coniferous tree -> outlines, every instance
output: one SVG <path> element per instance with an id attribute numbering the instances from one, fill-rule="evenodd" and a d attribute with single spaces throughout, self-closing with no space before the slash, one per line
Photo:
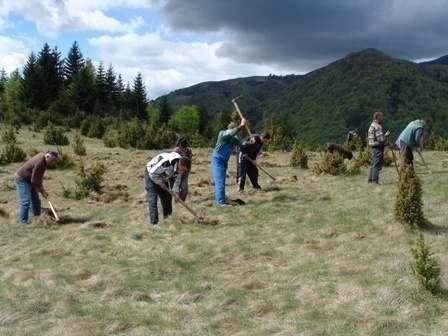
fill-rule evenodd
<path id="1" fill-rule="evenodd" d="M 64 70 L 64 74 L 66 79 L 69 83 L 73 81 L 74 77 L 79 73 L 84 66 L 85 62 L 77 41 L 74 42 L 70 49 L 66 59 L 65 58 Z"/>
<path id="2" fill-rule="evenodd" d="M 130 87 L 129 83 L 128 83 L 122 95 L 122 111 L 120 115 L 120 117 L 125 118 L 130 118 L 134 116 L 133 114 L 133 110 L 134 102 L 133 93 Z"/>
<path id="3" fill-rule="evenodd" d="M 47 109 L 50 104 L 57 99 L 60 90 L 63 84 L 63 62 L 61 59 L 61 55 L 56 47 L 52 50 L 46 42 L 37 58 L 37 63 L 39 67 L 39 76 L 41 80 L 40 98 L 39 103 L 36 107 L 43 110 Z"/>
<path id="4" fill-rule="evenodd" d="M 31 53 L 26 64 L 25 65 L 23 71 L 23 86 L 22 90 L 23 96 L 23 100 L 26 106 L 34 108 L 35 107 L 41 107 L 42 82 L 41 73 L 38 66 L 36 56 L 32 53 Z"/>
<path id="5" fill-rule="evenodd" d="M 101 61 L 96 72 L 96 76 L 95 85 L 96 93 L 95 114 L 103 115 L 105 111 L 107 104 L 108 98 L 108 94 L 106 77 L 106 73 L 104 69 L 104 65 Z"/>
<path id="6" fill-rule="evenodd" d="M 110 110 L 115 112 L 118 108 L 119 93 L 116 74 L 115 73 L 113 68 L 110 64 L 109 67 L 106 73 L 106 77 L 107 97 L 107 104 Z"/>
<path id="7" fill-rule="evenodd" d="M 135 79 L 134 82 L 133 86 L 134 106 L 134 115 L 138 118 L 143 120 L 146 116 L 146 107 L 147 101 L 146 92 L 141 73 L 139 73 Z"/>
<path id="8" fill-rule="evenodd" d="M 4 68 L 3 67 L 0 71 L 0 95 L 2 95 L 4 91 L 6 83 L 8 79 L 7 73 L 6 72 Z"/>
<path id="9" fill-rule="evenodd" d="M 80 70 L 78 74 L 74 77 L 72 82 L 70 86 L 70 94 L 71 98 L 76 105 L 79 109 L 88 113 L 92 113 L 94 109 L 95 101 L 96 97 L 95 90 L 95 69 L 92 63 L 88 60 L 85 64 Z"/>
<path id="10" fill-rule="evenodd" d="M 166 123 L 169 121 L 172 114 L 173 113 L 171 108 L 168 102 L 168 100 L 166 96 L 163 96 L 159 101 L 159 109 L 160 117 L 159 119 L 162 124 Z"/>

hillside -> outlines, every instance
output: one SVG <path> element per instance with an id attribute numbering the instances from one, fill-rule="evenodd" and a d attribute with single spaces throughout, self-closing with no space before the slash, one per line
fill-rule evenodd
<path id="1" fill-rule="evenodd" d="M 260 176 L 263 192 L 238 194 L 248 204 L 240 207 L 218 208 L 213 205 L 209 168 L 210 151 L 194 149 L 193 166 L 188 203 L 202 215 L 220 220 L 216 226 L 194 224 L 189 214 L 174 203 L 174 216 L 162 222 L 159 231 L 150 230 L 141 173 L 149 156 L 154 156 L 158 152 L 104 147 L 100 140 L 85 139 L 87 147 L 86 165 L 101 161 L 107 168 L 103 195 L 78 201 L 62 197 L 63 188 L 74 185 L 75 169 L 46 171 L 44 184 L 65 225 L 58 225 L 44 218 L 24 227 L 15 222 L 16 197 L 11 178 L 19 164 L 0 165 L 0 334 L 6 336 L 32 335 L 49 336 L 69 335 L 73 336 L 220 335 L 320 335 L 324 336 L 375 335 L 380 336 L 445 335 L 448 328 L 448 304 L 446 288 L 448 284 L 447 219 L 448 155 L 442 152 L 424 154 L 434 174 L 427 175 L 419 164 L 416 168 L 423 181 L 425 215 L 432 224 L 423 234 L 442 266 L 444 292 L 434 297 L 420 287 L 410 268 L 411 250 L 417 233 L 406 229 L 394 220 L 393 207 L 396 190 L 396 173 L 393 167 L 384 167 L 379 187 L 366 184 L 367 169 L 355 177 L 314 176 L 309 170 L 294 169 L 287 166 L 290 153 L 265 153 L 259 160 L 279 181 L 269 185 L 265 176 Z M 41 134 L 22 130 L 19 137 L 23 149 L 46 149 Z M 229 196 L 236 196 L 234 156 L 230 163 Z M 79 161 L 68 146 L 63 151 Z M 310 152 L 310 167 L 317 158 Z"/>
<path id="2" fill-rule="evenodd" d="M 263 118 L 274 116 L 281 120 L 295 133 L 308 144 L 318 144 L 329 141 L 343 141 L 346 131 L 359 127 L 365 133 L 373 112 L 380 110 L 386 113 L 386 127 L 394 131 L 393 138 L 412 119 L 428 116 L 434 120 L 434 131 L 441 135 L 448 136 L 448 68 L 446 64 L 446 57 L 430 62 L 419 64 L 409 61 L 394 58 L 374 49 L 368 49 L 352 54 L 304 76 L 272 77 L 257 77 L 201 84 L 173 92 L 168 96 L 171 103 L 177 106 L 183 103 L 203 105 L 210 115 L 231 108 L 230 99 L 235 96 L 242 95 L 241 106 L 249 119 L 260 125 Z"/>
<path id="3" fill-rule="evenodd" d="M 354 53 L 325 67 L 308 74 L 299 82 L 265 103 L 266 115 L 275 115 L 289 123 L 300 137 L 309 143 L 321 143 L 327 141 L 341 141 L 347 130 L 360 127 L 365 130 L 374 111 L 383 111 L 386 115 L 385 126 L 397 134 L 411 120 L 421 117 L 430 116 L 434 121 L 434 131 L 447 136 L 448 98 L 448 85 L 427 75 L 419 65 L 409 61 L 396 59 L 374 49 L 368 49 L 357 53 Z"/>
<path id="4" fill-rule="evenodd" d="M 208 114 L 212 116 L 220 112 L 228 111 L 232 108 L 231 99 L 241 95 L 245 97 L 239 103 L 249 119 L 258 120 L 262 118 L 262 112 L 260 108 L 261 103 L 270 98 L 275 96 L 288 87 L 300 80 L 301 76 L 297 75 L 277 76 L 258 76 L 243 78 L 232 79 L 223 81 L 209 82 L 202 83 L 186 88 L 177 90 L 167 95 L 168 101 L 172 108 L 175 110 L 183 104 L 202 106 Z"/>

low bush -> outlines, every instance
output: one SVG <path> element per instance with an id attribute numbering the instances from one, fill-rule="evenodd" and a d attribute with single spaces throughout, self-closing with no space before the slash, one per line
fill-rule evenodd
<path id="1" fill-rule="evenodd" d="M 346 174 L 347 170 L 347 166 L 345 165 L 343 157 L 338 153 L 323 152 L 320 157 L 318 162 L 316 162 L 313 168 L 313 172 L 317 175 L 324 174 L 334 175 L 334 176 L 338 175 L 342 175 Z"/>
<path id="2" fill-rule="evenodd" d="M 64 130 L 61 128 L 53 126 L 53 124 L 50 124 L 45 128 L 44 133 L 44 143 L 46 144 L 60 146 L 64 146 L 69 145 L 69 140 L 66 135 L 65 137 Z"/>
<path id="3" fill-rule="evenodd" d="M 415 247 L 412 250 L 413 258 L 412 269 L 414 274 L 417 278 L 421 285 L 432 293 L 436 293 L 440 290 L 441 278 L 441 270 L 439 261 L 435 258 L 429 247 L 425 241 L 422 233 L 419 233 L 415 243 Z"/>
<path id="4" fill-rule="evenodd" d="M 303 169 L 307 169 L 308 167 L 308 157 L 305 150 L 304 146 L 298 141 L 296 141 L 293 146 L 292 153 L 290 160 L 290 166 L 293 167 L 299 167 Z"/>

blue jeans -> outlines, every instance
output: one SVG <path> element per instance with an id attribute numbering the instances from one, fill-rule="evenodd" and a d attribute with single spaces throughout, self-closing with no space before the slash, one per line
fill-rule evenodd
<path id="1" fill-rule="evenodd" d="M 212 155 L 211 164 L 212 174 L 215 186 L 215 201 L 217 205 L 226 204 L 225 185 L 226 175 L 228 164 L 228 162 L 231 152 L 229 149 L 225 148 L 220 152 L 214 151 Z"/>
<path id="2" fill-rule="evenodd" d="M 15 184 L 17 192 L 18 204 L 19 205 L 18 218 L 19 223 L 25 224 L 28 223 L 29 213 L 30 206 L 35 217 L 41 215 L 41 203 L 39 198 L 38 191 L 28 182 L 24 179 L 20 177 L 15 177 Z"/>

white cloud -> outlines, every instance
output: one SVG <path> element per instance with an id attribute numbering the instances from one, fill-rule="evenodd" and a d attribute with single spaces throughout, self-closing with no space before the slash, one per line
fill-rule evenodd
<path id="1" fill-rule="evenodd" d="M 131 82 L 138 72 L 141 72 L 145 79 L 148 95 L 153 98 L 173 90 L 206 81 L 227 79 L 237 77 L 257 75 L 266 75 L 270 73 L 284 74 L 292 72 L 272 66 L 240 63 L 229 58 L 219 57 L 216 51 L 221 47 L 222 42 L 209 43 L 195 42 L 175 42 L 163 39 L 159 33 L 137 34 L 131 33 L 118 36 L 103 36 L 89 39 L 89 43 L 98 50 L 100 59 L 107 64 L 111 63 L 119 73 L 123 74 L 124 78 Z"/>
<path id="2" fill-rule="evenodd" d="M 29 50 L 24 43 L 16 39 L 4 36 L 0 36 L 0 68 L 4 68 L 8 74 L 17 68 L 21 68 L 25 63 L 29 53 Z"/>
<path id="3" fill-rule="evenodd" d="M 39 32 L 44 35 L 51 36 L 56 35 L 62 31 L 71 30 L 91 30 L 118 33 L 131 32 L 140 27 L 144 24 L 144 20 L 141 16 L 133 18 L 128 21 L 122 21 L 106 14 L 106 10 L 118 7 L 141 8 L 148 8 L 154 4 L 155 0 L 118 0 L 114 1 L 96 0 L 42 0 L 38 1 L 22 0 L 4 0 L 0 2 L 0 23 L 5 24 L 12 13 L 17 13 L 35 24 Z"/>

